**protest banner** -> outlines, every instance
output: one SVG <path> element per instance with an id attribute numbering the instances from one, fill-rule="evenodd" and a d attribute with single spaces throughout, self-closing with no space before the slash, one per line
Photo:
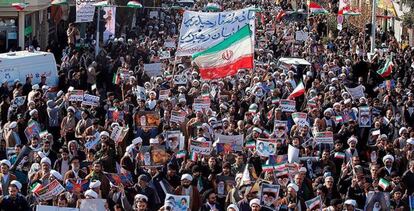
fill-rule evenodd
<path id="1" fill-rule="evenodd" d="M 42 201 L 46 201 L 52 199 L 53 197 L 58 195 L 64 191 L 65 191 L 65 188 L 55 179 L 47 185 L 36 191 L 35 195 L 38 200 Z"/>
<path id="2" fill-rule="evenodd" d="M 82 102 L 83 100 L 84 91 L 82 90 L 73 90 L 68 93 L 70 93 L 69 95 L 69 99 L 67 100 L 72 101 L 77 101 Z"/>
<path id="3" fill-rule="evenodd" d="M 79 180 L 73 179 L 67 179 L 66 184 L 65 182 L 66 189 L 67 191 L 76 193 L 80 193 L 85 191 L 89 189 L 89 184 L 90 184 L 89 180 L 85 179 L 81 180 L 80 178 Z"/>
<path id="4" fill-rule="evenodd" d="M 160 59 L 162 60 L 166 59 L 170 59 L 171 57 L 170 51 L 161 51 L 160 54 Z"/>
<path id="5" fill-rule="evenodd" d="M 359 108 L 359 112 L 358 119 L 359 127 L 371 127 L 371 119 L 370 108 L 367 106 L 362 106 L 360 107 Z"/>
<path id="6" fill-rule="evenodd" d="M 288 149 L 288 162 L 291 163 L 299 161 L 299 151 L 301 151 L 297 148 L 289 144 Z"/>
<path id="7" fill-rule="evenodd" d="M 199 99 L 201 98 L 198 98 L 194 99 L 193 107 L 194 111 L 203 111 L 203 109 L 206 110 L 210 108 L 210 99 L 203 98 Z"/>
<path id="8" fill-rule="evenodd" d="M 129 130 L 129 128 L 127 127 L 122 127 L 118 126 L 118 127 L 113 128 L 112 132 L 110 136 L 110 138 L 116 142 L 117 143 L 122 142 L 125 137 L 127 134 Z"/>
<path id="9" fill-rule="evenodd" d="M 261 184 L 260 197 L 261 205 L 268 208 L 273 209 L 275 209 L 274 204 L 274 202 L 278 200 L 279 197 L 280 185 L 275 185 L 263 183 Z"/>
<path id="10" fill-rule="evenodd" d="M 237 151 L 242 151 L 243 145 L 244 136 L 243 134 L 237 135 L 230 135 L 216 134 L 215 136 L 216 140 L 215 145 L 216 143 L 217 148 L 224 149 L 222 150 L 226 152 Z M 228 149 L 230 150 L 225 150 Z"/>
<path id="11" fill-rule="evenodd" d="M 276 141 L 272 139 L 263 139 L 259 138 L 261 139 L 257 139 L 256 144 L 256 149 L 259 156 L 269 157 L 271 155 L 275 155 L 276 151 Z"/>
<path id="12" fill-rule="evenodd" d="M 106 200 L 104 199 L 81 199 L 80 204 L 80 210 L 83 211 L 101 211 L 106 210 L 105 206 Z"/>
<path id="13" fill-rule="evenodd" d="M 162 63 L 152 63 L 150 64 L 144 64 L 144 70 L 146 74 L 150 77 L 153 77 L 158 76 L 162 74 L 161 72 L 162 68 Z"/>
<path id="14" fill-rule="evenodd" d="M 177 85 L 183 85 L 187 84 L 187 82 L 188 80 L 186 75 L 184 74 L 178 74 L 180 75 L 175 75 L 173 79 L 174 84 Z"/>
<path id="15" fill-rule="evenodd" d="M 291 115 L 294 122 L 301 127 L 303 127 L 307 125 L 308 125 L 307 118 L 307 114 L 302 112 L 296 112 Z"/>
<path id="16" fill-rule="evenodd" d="M 191 140 L 189 147 L 189 152 L 194 152 L 198 154 L 207 155 L 209 155 L 211 151 L 211 143 L 209 142 L 203 142 L 195 140 Z"/>
<path id="17" fill-rule="evenodd" d="M 167 193 L 165 199 L 164 204 L 168 204 L 170 206 L 170 210 L 173 211 L 186 211 L 190 210 L 190 196 L 184 195 L 175 195 Z"/>
<path id="18" fill-rule="evenodd" d="M 95 148 L 95 146 L 99 143 L 100 139 L 100 134 L 101 133 L 97 132 L 94 134 L 94 138 L 90 140 L 89 140 L 84 144 L 85 148 L 89 150 L 90 149 Z"/>
<path id="19" fill-rule="evenodd" d="M 97 1 L 93 0 L 76 0 L 76 23 L 88 22 L 92 22 L 95 14 L 95 7 L 93 4 Z"/>
<path id="20" fill-rule="evenodd" d="M 174 123 L 180 124 L 184 122 L 186 117 L 186 112 L 182 111 L 173 111 L 171 112 L 171 116 L 170 121 L 172 122 L 176 122 Z"/>
<path id="21" fill-rule="evenodd" d="M 25 103 L 26 99 L 26 96 L 21 96 L 14 98 L 13 103 L 14 105 L 21 106 Z"/>
<path id="22" fill-rule="evenodd" d="M 104 27 L 105 29 L 103 33 L 103 42 L 106 43 L 109 39 L 111 36 L 115 37 L 116 23 L 116 11 L 117 7 L 113 6 L 110 6 L 106 7 L 102 7 L 104 13 L 103 18 L 105 21 L 105 25 Z"/>
<path id="23" fill-rule="evenodd" d="M 316 208 L 322 208 L 322 200 L 320 196 L 318 196 L 316 197 L 311 199 L 307 201 L 305 201 L 306 207 L 310 210 L 314 210 Z"/>
<path id="24" fill-rule="evenodd" d="M 79 208 L 63 207 L 54 206 L 40 205 L 36 205 L 36 211 L 79 211 Z"/>
<path id="25" fill-rule="evenodd" d="M 140 111 L 136 113 L 134 118 L 136 127 L 147 128 L 155 128 L 159 126 L 160 122 L 160 117 L 158 113 L 154 111 Z"/>
<path id="26" fill-rule="evenodd" d="M 351 96 L 353 100 L 360 100 L 358 99 L 365 96 L 364 93 L 364 87 L 361 85 L 358 86 L 353 88 L 344 87 Z"/>
<path id="27" fill-rule="evenodd" d="M 273 134 L 277 137 L 275 138 L 285 138 L 286 135 L 288 131 L 287 125 L 287 121 L 275 120 L 274 123 L 274 130 Z"/>
<path id="28" fill-rule="evenodd" d="M 166 149 L 169 150 L 174 151 L 183 150 L 184 148 L 184 138 L 185 140 L 183 133 L 179 131 L 168 131 L 165 133 L 166 143 Z"/>
<path id="29" fill-rule="evenodd" d="M 193 54 L 204 50 L 219 43 L 236 32 L 245 25 L 249 24 L 252 31 L 255 31 L 255 11 L 251 8 L 245 8 L 245 9 L 221 12 L 210 13 L 208 12 L 200 12 L 187 10 L 184 12 L 180 32 L 176 56 L 189 56 Z M 251 37 L 254 41 L 254 36 Z"/>
<path id="30" fill-rule="evenodd" d="M 236 186 L 236 183 L 233 177 L 229 176 L 217 176 L 216 178 L 216 182 L 217 186 L 216 188 L 217 193 L 220 198 L 226 197 L 229 192 Z"/>
<path id="31" fill-rule="evenodd" d="M 162 100 L 160 101 L 168 99 L 169 96 L 171 91 L 170 89 L 163 89 L 165 90 L 160 90 L 159 93 L 159 100 Z"/>
<path id="32" fill-rule="evenodd" d="M 314 138 L 315 142 L 319 144 L 331 144 L 335 143 L 333 141 L 333 132 L 331 131 L 326 131 L 322 132 L 316 132 Z"/>
<path id="33" fill-rule="evenodd" d="M 280 101 L 279 108 L 281 108 L 282 112 L 295 112 L 296 108 L 296 101 L 292 100 L 281 99 Z"/>
<path id="34" fill-rule="evenodd" d="M 92 95 L 88 94 L 84 94 L 83 97 L 82 105 L 97 106 L 99 106 L 100 98 L 99 96 Z"/>
<path id="35" fill-rule="evenodd" d="M 40 137 L 40 135 L 39 135 L 41 131 L 38 125 L 39 124 L 37 124 L 33 122 L 29 123 L 29 124 L 24 131 L 25 135 L 27 139 L 27 140 L 31 140 L 31 137 L 35 135 L 38 137 Z"/>

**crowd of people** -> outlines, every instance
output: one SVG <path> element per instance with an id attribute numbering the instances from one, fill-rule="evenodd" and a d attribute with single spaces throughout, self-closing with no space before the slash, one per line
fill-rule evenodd
<path id="1" fill-rule="evenodd" d="M 219 4 L 223 10 L 235 10 L 255 6 L 262 10 L 256 14 L 255 43 L 255 67 L 251 69 L 239 69 L 235 75 L 213 80 L 203 80 L 189 57 L 175 57 L 176 47 L 166 47 L 165 42 L 177 41 L 183 14 L 173 9 L 158 9 L 159 16 L 151 19 L 147 13 L 130 29 L 121 36 L 114 36 L 104 43 L 96 57 L 91 47 L 79 48 L 75 23 L 68 28 L 68 45 L 63 51 L 59 72 L 59 85 L 52 90 L 45 75 L 38 84 L 32 83 L 32 77 L 10 84 L 3 82 L 0 91 L 1 96 L 0 111 L 2 134 L 0 144 L 1 210 L 36 210 L 36 206 L 80 207 L 84 199 L 105 199 L 106 210 L 168 210 L 233 211 L 284 210 L 294 211 L 315 210 L 335 211 L 370 210 L 411 210 L 410 203 L 414 188 L 414 117 L 413 50 L 395 39 L 391 30 L 378 29 L 376 54 L 368 56 L 369 42 L 362 30 L 349 25 L 341 31 L 329 30 L 326 15 L 311 16 L 308 22 L 293 15 L 282 17 L 281 12 L 299 8 L 290 1 L 224 1 Z M 99 105 L 86 105 L 80 101 L 73 100 L 74 90 L 99 97 Z M 144 64 L 162 62 L 162 75 L 150 77 L 144 70 Z M 277 62 L 282 57 L 295 57 L 309 61 L 312 65 L 289 65 Z M 383 79 L 377 72 L 391 56 L 393 63 L 391 75 Z M 243 139 L 241 146 L 222 145 L 218 137 L 239 137 Z M 196 153 L 190 150 L 193 142 L 207 147 L 207 153 Z M 306 93 L 292 99 L 290 95 L 302 82 Z M 295 102 L 295 111 L 285 109 L 280 102 L 287 99 Z M 297 31 L 308 32 L 306 40 L 291 41 Z M 331 142 L 319 142 L 318 134 L 333 134 Z M 61 186 L 65 188 L 47 197 L 45 191 Z M 196 109 L 193 104 L 208 101 L 209 108 Z M 306 113 L 304 121 L 299 125 L 295 112 Z M 200 10 L 206 3 L 199 1 L 192 9 Z M 362 87 L 362 96 L 356 96 L 354 89 Z M 26 96 L 24 104 L 16 103 L 21 96 Z M 335 16 L 335 5 L 331 5 L 331 16 Z M 367 108 L 368 115 L 361 115 L 362 108 Z M 160 58 L 168 50 L 170 58 Z M 180 121 L 177 116 L 184 115 Z"/>

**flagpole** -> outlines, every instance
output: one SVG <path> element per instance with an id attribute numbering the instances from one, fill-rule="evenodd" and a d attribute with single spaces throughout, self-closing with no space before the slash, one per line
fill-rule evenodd
<path id="1" fill-rule="evenodd" d="M 373 54 L 374 54 L 375 48 L 376 25 L 376 0 L 372 0 L 372 20 L 371 25 L 372 23 L 370 42 L 371 40 L 370 53 Z"/>
<path id="2" fill-rule="evenodd" d="M 95 54 L 95 58 L 98 54 L 99 52 L 99 45 L 100 41 L 98 40 L 100 40 L 99 36 L 100 26 L 99 28 L 100 24 L 100 15 L 101 7 L 97 7 L 98 11 L 97 18 L 97 28 L 96 26 L 97 30 L 96 33 Z"/>

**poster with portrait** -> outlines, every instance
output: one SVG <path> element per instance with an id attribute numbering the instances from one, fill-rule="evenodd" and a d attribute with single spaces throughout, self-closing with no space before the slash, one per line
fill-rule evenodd
<path id="1" fill-rule="evenodd" d="M 276 140 L 272 139 L 258 139 L 256 143 L 256 149 L 259 156 L 269 157 L 271 155 L 275 155 L 276 151 Z"/>
<path id="2" fill-rule="evenodd" d="M 116 7 L 103 7 L 104 12 L 104 16 L 103 16 L 105 23 L 105 30 L 103 33 L 103 42 L 106 43 L 106 42 L 111 36 L 115 36 L 115 29 L 116 21 L 115 23 L 116 13 Z"/>
<path id="3" fill-rule="evenodd" d="M 358 119 L 359 127 L 371 127 L 372 123 L 371 124 L 371 119 L 370 108 L 367 106 L 362 106 L 360 107 L 359 108 L 359 112 Z"/>
<path id="4" fill-rule="evenodd" d="M 158 113 L 154 111 L 140 111 L 136 113 L 134 117 L 136 127 L 140 127 L 144 129 L 146 129 L 155 128 L 159 126 L 160 122 L 160 117 Z"/>
<path id="5" fill-rule="evenodd" d="M 85 211 L 93 211 L 102 210 L 106 210 L 105 206 L 106 200 L 104 199 L 82 199 L 80 205 L 80 210 Z"/>
<path id="6" fill-rule="evenodd" d="M 244 136 L 243 134 L 237 135 L 229 135 L 217 134 L 215 135 L 216 141 L 215 143 L 218 151 L 230 152 L 235 151 L 242 151 L 243 145 Z"/>
<path id="7" fill-rule="evenodd" d="M 168 131 L 165 133 L 166 143 L 166 149 L 172 151 L 176 152 L 184 149 L 184 142 L 185 138 L 182 132 L 178 131 Z"/>
<path id="8" fill-rule="evenodd" d="M 261 205 L 268 208 L 272 209 L 276 209 L 275 208 L 274 204 L 278 199 L 280 188 L 280 186 L 279 185 L 275 185 L 264 183 L 261 184 L 260 197 Z"/>
<path id="9" fill-rule="evenodd" d="M 168 161 L 170 157 L 170 155 L 166 152 L 165 147 L 166 146 L 152 146 L 151 149 L 151 165 L 154 166 L 161 166 L 165 165 Z"/>
<path id="10" fill-rule="evenodd" d="M 286 137 L 287 131 L 288 133 L 287 121 L 275 120 L 274 123 L 274 130 L 273 134 L 274 134 L 276 138 L 281 139 L 285 139 Z"/>
<path id="11" fill-rule="evenodd" d="M 390 193 L 388 192 L 381 192 L 369 191 L 366 198 L 366 201 L 364 210 L 390 210 Z"/>
<path id="12" fill-rule="evenodd" d="M 191 140 L 189 148 L 189 152 L 194 152 L 198 154 L 205 155 L 210 155 L 212 149 L 211 148 L 211 142 L 206 142 L 198 141 L 194 139 L 195 140 Z"/>
<path id="13" fill-rule="evenodd" d="M 219 198 L 222 198 L 227 196 L 228 192 L 230 192 L 230 190 L 236 186 L 235 178 L 230 176 L 218 176 L 216 177 L 217 191 L 216 189 Z"/>
<path id="14" fill-rule="evenodd" d="M 170 210 L 175 211 L 186 211 L 190 210 L 190 197 L 186 195 L 178 195 L 168 194 L 167 192 L 164 203 L 165 204 L 172 207 L 170 207 Z"/>

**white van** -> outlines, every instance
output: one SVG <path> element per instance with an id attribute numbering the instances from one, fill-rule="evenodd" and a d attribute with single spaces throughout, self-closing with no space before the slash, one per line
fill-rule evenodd
<path id="1" fill-rule="evenodd" d="M 0 82 L 8 81 L 11 86 L 17 78 L 24 85 L 27 76 L 32 76 L 32 84 L 38 84 L 40 81 L 42 75 L 46 75 L 47 79 L 46 82 L 49 87 L 57 87 L 58 83 L 58 78 L 56 62 L 53 54 L 48 52 L 34 51 L 35 52 L 24 51 L 20 51 L 16 52 L 12 52 L 0 54 Z"/>

